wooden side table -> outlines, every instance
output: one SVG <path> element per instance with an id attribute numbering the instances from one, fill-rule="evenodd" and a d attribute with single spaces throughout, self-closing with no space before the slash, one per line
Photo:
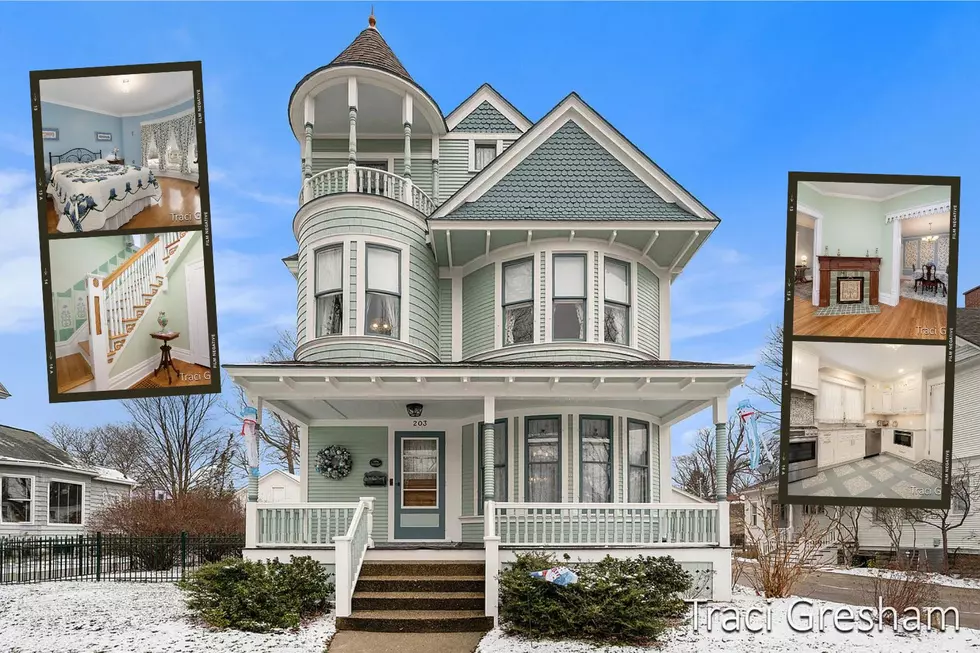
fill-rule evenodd
<path id="1" fill-rule="evenodd" d="M 795 265 L 795 282 L 800 283 L 806 283 L 807 281 L 806 276 L 807 266 L 801 265 Z"/>
<path id="2" fill-rule="evenodd" d="M 154 376 L 163 369 L 166 369 L 168 377 L 168 385 L 172 384 L 170 370 L 173 369 L 174 373 L 180 375 L 174 364 L 170 354 L 171 350 L 169 342 L 181 336 L 179 332 L 155 332 L 150 334 L 152 338 L 162 341 L 160 363 L 158 367 L 154 372 Z"/>

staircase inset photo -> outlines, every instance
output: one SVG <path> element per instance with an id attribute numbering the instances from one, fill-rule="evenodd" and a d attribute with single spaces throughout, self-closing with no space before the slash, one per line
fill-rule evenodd
<path id="1" fill-rule="evenodd" d="M 198 231 L 177 231 L 132 235 L 118 235 L 50 241 L 50 291 L 53 321 L 48 327 L 55 343 L 48 374 L 52 377 L 52 401 L 138 397 L 161 394 L 160 390 L 174 389 L 173 394 L 187 394 L 190 387 L 200 392 L 218 392 L 217 361 L 210 358 L 212 306 L 208 299 L 202 234 Z"/>

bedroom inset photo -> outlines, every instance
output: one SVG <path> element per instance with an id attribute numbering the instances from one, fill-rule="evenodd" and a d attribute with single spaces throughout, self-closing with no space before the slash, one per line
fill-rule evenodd
<path id="1" fill-rule="evenodd" d="M 202 222 L 199 141 L 204 136 L 196 118 L 194 73 L 188 70 L 42 78 L 37 81 L 41 125 L 34 138 L 41 143 L 46 198 L 43 224 L 48 234 L 196 227 Z M 60 76 L 74 71 L 50 71 Z"/>
<path id="2" fill-rule="evenodd" d="M 219 382 L 210 357 L 211 325 L 202 232 L 197 230 L 134 234 L 118 234 L 71 239 L 57 239 L 50 242 L 51 307 L 54 323 L 48 327 L 54 339 L 54 395 L 130 391 L 122 398 L 142 396 L 140 391 L 197 387 L 209 392 Z"/>

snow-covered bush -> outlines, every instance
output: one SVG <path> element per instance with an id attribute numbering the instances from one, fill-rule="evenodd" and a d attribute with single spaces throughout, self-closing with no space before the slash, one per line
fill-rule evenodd
<path id="1" fill-rule="evenodd" d="M 256 632 L 267 632 L 296 627 L 303 621 L 322 613 L 330 607 L 328 599 L 333 594 L 334 586 L 321 565 L 309 557 L 293 557 L 290 563 L 283 563 L 276 559 L 265 563 L 238 559 L 228 559 L 204 566 L 178 584 L 185 593 L 188 607 L 210 626 Z"/>
<path id="2" fill-rule="evenodd" d="M 531 572 L 548 569 L 560 564 L 552 555 L 531 553 L 519 556 L 512 566 L 500 574 L 500 618 L 502 628 L 509 634 L 532 638 L 579 639 L 610 643 L 646 644 L 657 640 L 673 619 L 686 615 L 686 605 L 678 595 L 691 589 L 692 579 L 671 557 L 638 557 L 623 559 L 606 558 L 594 563 L 562 563 L 575 571 L 580 579 L 576 584 L 560 586 L 531 576 Z"/>

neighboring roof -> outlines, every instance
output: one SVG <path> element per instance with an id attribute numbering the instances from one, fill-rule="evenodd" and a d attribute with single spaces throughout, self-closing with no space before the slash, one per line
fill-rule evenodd
<path id="1" fill-rule="evenodd" d="M 618 361 L 574 362 L 544 361 L 467 361 L 432 363 L 372 362 L 349 362 L 327 363 L 320 361 L 296 361 L 264 362 L 222 365 L 223 368 L 302 367 L 360 368 L 371 369 L 385 368 L 396 369 L 473 369 L 480 368 L 495 369 L 559 369 L 568 368 L 591 369 L 723 369 L 754 369 L 753 365 L 696 362 L 672 360 L 649 360 L 645 361 Z"/>
<path id="2" fill-rule="evenodd" d="M 696 501 L 706 503 L 710 503 L 710 501 L 692 493 L 686 491 L 676 486 L 672 486 L 672 491 Z"/>
<path id="3" fill-rule="evenodd" d="M 88 466 L 81 463 L 68 453 L 33 432 L 0 424 L 0 463 L 39 465 L 69 469 L 76 472 L 90 475 L 106 481 L 124 483 L 132 485 L 136 483 L 117 470 L 107 468 Z"/>
<path id="4" fill-rule="evenodd" d="M 956 335 L 976 346 L 980 347 L 980 308 L 958 308 L 956 320 Z"/>
<path id="5" fill-rule="evenodd" d="M 298 261 L 298 253 L 295 253 L 295 254 L 285 257 L 282 259 L 284 262 L 291 261 Z"/>
<path id="6" fill-rule="evenodd" d="M 976 287 L 970 289 L 964 292 L 963 294 L 966 295 L 977 290 L 980 290 L 980 286 L 976 286 Z"/>
<path id="7" fill-rule="evenodd" d="M 681 221 L 702 220 L 676 204 L 667 202 L 576 123 L 570 119 L 476 201 L 464 204 L 446 216 L 450 219 L 500 219 L 555 220 L 578 218 L 601 220 L 660 220 Z"/>
<path id="8" fill-rule="evenodd" d="M 369 19 L 370 26 L 362 31 L 347 48 L 343 51 L 325 67 L 348 65 L 361 65 L 383 70 L 414 83 L 413 79 L 376 28 L 373 15 Z"/>
<path id="9" fill-rule="evenodd" d="M 279 469 L 273 469 L 263 475 L 259 478 L 259 482 L 274 474 L 283 476 L 296 483 L 300 483 L 300 479 L 299 475 L 290 473 Z M 239 494 L 248 490 L 247 484 L 244 486 L 234 491 Z"/>
<path id="10" fill-rule="evenodd" d="M 10 397 L 10 394 L 3 385 L 4 384 L 0 383 L 0 399 L 2 399 Z"/>

